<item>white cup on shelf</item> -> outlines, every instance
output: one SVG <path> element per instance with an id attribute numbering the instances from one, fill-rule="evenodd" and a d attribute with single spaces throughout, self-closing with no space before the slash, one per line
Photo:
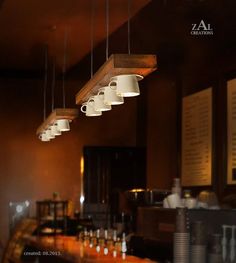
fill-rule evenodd
<path id="1" fill-rule="evenodd" d="M 128 97 L 138 96 L 140 93 L 138 81 L 144 78 L 143 77 L 143 76 L 135 74 L 126 74 L 122 75 L 118 75 L 114 77 L 112 77 L 110 82 L 109 85 L 111 88 L 116 90 L 116 92 L 117 96 Z"/>
<path id="2" fill-rule="evenodd" d="M 95 101 L 94 102 L 94 97 L 91 97 L 88 101 L 83 103 L 81 107 L 81 110 L 84 114 L 85 112 L 85 115 L 89 117 L 96 116 L 101 116 L 102 114 L 102 112 L 101 111 L 97 111 L 94 109 L 94 105 Z"/>
<path id="3" fill-rule="evenodd" d="M 116 90 L 112 87 L 114 86 L 109 87 L 111 86 L 106 86 L 104 87 L 99 89 L 98 95 L 99 94 L 104 94 L 104 103 L 107 105 L 119 105 L 124 103 L 124 98 L 120 96 L 117 95 Z"/>

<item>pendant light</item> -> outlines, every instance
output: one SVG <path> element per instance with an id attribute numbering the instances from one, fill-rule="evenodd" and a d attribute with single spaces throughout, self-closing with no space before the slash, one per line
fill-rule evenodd
<path id="1" fill-rule="evenodd" d="M 44 138 L 44 137 L 48 139 L 47 141 L 51 139 L 55 138 L 55 136 L 61 135 L 62 132 L 71 130 L 70 129 L 70 127 L 69 122 L 70 122 L 78 116 L 78 109 L 68 108 L 66 108 L 65 87 L 66 62 L 67 42 L 67 31 L 65 31 L 64 44 L 64 56 L 62 76 L 62 90 L 63 108 L 55 108 L 54 110 L 54 100 L 55 78 L 55 60 L 54 63 L 53 67 L 52 86 L 52 111 L 50 115 L 46 118 L 44 116 L 44 121 L 38 128 L 36 133 L 42 141 L 46 141 L 42 139 Z M 45 108 L 44 113 L 46 117 L 46 90 L 44 93 L 44 102 Z"/>
<path id="2" fill-rule="evenodd" d="M 46 118 L 46 94 L 47 86 L 48 74 L 47 76 L 48 70 L 48 48 L 49 47 L 45 46 L 45 50 L 44 67 L 44 76 L 43 93 L 43 118 L 44 122 Z M 42 130 L 40 134 L 38 134 L 40 140 L 44 142 L 48 142 L 51 139 L 49 135 L 46 131 L 47 130 Z"/>
<path id="3" fill-rule="evenodd" d="M 66 69 L 67 47 L 68 35 L 67 28 L 65 29 L 64 44 L 64 58 L 63 63 L 62 80 L 62 94 L 63 104 L 63 108 L 66 108 L 65 87 L 65 79 Z M 56 121 L 55 124 L 60 132 L 70 131 L 70 127 L 69 120 L 68 119 L 60 119 Z"/>
<path id="4" fill-rule="evenodd" d="M 54 106 L 55 94 L 54 90 L 55 91 L 56 72 L 56 70 L 55 57 L 53 60 L 52 76 L 52 80 L 51 95 L 52 102 L 51 105 L 51 109 L 53 113 L 54 110 Z M 50 132 L 51 130 L 51 135 L 55 137 L 56 136 L 57 136 L 61 135 L 61 131 L 58 129 L 58 125 L 55 123 L 53 123 L 49 128 Z"/>
<path id="5" fill-rule="evenodd" d="M 83 103 L 81 107 L 81 112 L 86 113 L 84 114 L 88 117 L 95 117 L 100 116 L 102 115 L 102 111 L 110 110 L 111 109 L 109 105 L 105 105 L 102 100 L 101 100 L 99 95 L 93 96 L 95 95 L 91 95 L 86 102 Z M 94 49 L 94 26 L 95 6 L 95 0 L 91 0 L 91 18 L 90 37 L 90 79 L 94 78 L 93 77 Z"/>
<path id="6" fill-rule="evenodd" d="M 139 81 L 149 74 L 156 70 L 157 64 L 156 55 L 152 54 L 131 54 L 130 22 L 130 15 L 131 5 L 130 0 L 128 0 L 128 7 L 127 30 L 127 42 L 128 50 L 127 54 L 112 54 L 109 58 L 109 4 L 108 0 L 106 0 L 106 61 L 80 90 L 76 95 L 76 104 L 82 105 L 88 101 L 90 97 L 95 95 L 102 89 L 111 89 L 115 98 L 113 102 L 110 97 L 110 101 L 105 99 L 105 93 L 104 96 L 104 103 L 110 105 L 118 105 L 123 103 L 123 97 L 130 97 L 139 95 L 140 93 L 138 81 Z"/>

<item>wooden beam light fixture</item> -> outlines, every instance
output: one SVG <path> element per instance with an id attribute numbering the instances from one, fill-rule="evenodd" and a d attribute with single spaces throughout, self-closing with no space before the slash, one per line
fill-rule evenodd
<path id="1" fill-rule="evenodd" d="M 37 129 L 36 133 L 40 140 L 44 142 L 47 142 L 56 137 L 62 134 L 62 132 L 69 131 L 70 129 L 70 122 L 75 119 L 78 115 L 78 108 L 66 108 L 65 91 L 65 84 L 66 62 L 67 38 L 67 29 L 65 30 L 64 49 L 64 62 L 62 76 L 62 87 L 63 95 L 62 93 L 63 104 L 63 108 L 54 108 L 54 100 L 55 78 L 55 60 L 54 58 L 53 69 L 51 93 L 52 102 L 51 107 L 52 107 L 50 115 L 46 119 L 46 94 L 48 77 L 47 76 L 48 62 L 47 47 L 45 54 L 45 66 L 44 89 L 44 120 L 42 124 Z"/>
<path id="2" fill-rule="evenodd" d="M 44 136 L 48 130 L 52 132 L 52 127 L 56 127 L 59 132 L 58 134 L 53 133 L 55 134 L 53 135 L 60 135 L 61 130 L 62 131 L 68 131 L 69 129 L 67 125 L 67 129 L 65 124 L 72 121 L 73 120 L 78 116 L 78 109 L 70 108 L 55 108 L 51 113 L 38 128 L 36 132 L 37 135 L 40 136 L 41 141 L 42 139 L 46 139 L 46 136 Z M 64 122 L 64 126 L 62 126 L 62 119 Z"/>
<path id="3" fill-rule="evenodd" d="M 138 81 L 151 73 L 157 69 L 157 64 L 156 55 L 144 54 L 112 54 L 109 58 L 99 69 L 93 76 L 82 88 L 76 95 L 76 104 L 81 105 L 89 100 L 92 96 L 96 95 L 101 88 L 108 86 L 112 88 L 117 89 L 117 82 L 113 87 L 112 84 L 113 80 L 118 76 L 132 75 L 136 75 Z M 119 93 L 118 96 L 125 96 Z"/>

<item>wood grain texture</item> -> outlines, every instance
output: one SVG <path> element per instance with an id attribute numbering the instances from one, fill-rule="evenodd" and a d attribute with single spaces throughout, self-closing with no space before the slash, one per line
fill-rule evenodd
<path id="1" fill-rule="evenodd" d="M 109 58 L 99 69 L 94 75 L 82 88 L 76 95 L 76 104 L 81 104 L 98 91 L 98 89 L 109 84 L 110 78 L 117 75 L 126 74 L 136 74 L 141 75 L 144 77 L 156 70 L 157 66 L 156 55 L 141 55 L 134 54 L 136 55 L 120 54 L 112 54 Z"/>
<path id="2" fill-rule="evenodd" d="M 78 109 L 72 108 L 56 108 L 51 113 L 46 119 L 38 128 L 36 132 L 37 136 L 38 135 L 44 131 L 47 127 L 53 124 L 56 120 L 61 119 L 66 119 L 71 121 L 77 117 L 78 115 Z"/>

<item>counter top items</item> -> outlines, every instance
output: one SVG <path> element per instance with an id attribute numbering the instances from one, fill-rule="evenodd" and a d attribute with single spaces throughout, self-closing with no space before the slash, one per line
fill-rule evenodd
<path id="1" fill-rule="evenodd" d="M 218 200 L 216 194 L 212 191 L 201 191 L 198 196 L 198 200 L 199 202 L 207 204 L 208 207 L 218 207 L 219 205 Z"/>
<path id="2" fill-rule="evenodd" d="M 222 253 L 221 238 L 222 238 L 220 234 L 212 234 L 210 237 L 208 253 L 208 262 L 211 263 L 224 263 L 223 259 L 222 258 Z"/>
<path id="3" fill-rule="evenodd" d="M 196 221 L 192 223 L 191 228 L 191 232 L 190 249 L 190 253 L 191 263 L 205 263 L 206 261 L 206 253 L 207 243 L 206 230 L 203 222 L 201 221 Z"/>
<path id="4" fill-rule="evenodd" d="M 236 257 L 235 244 L 236 246 L 235 233 L 236 225 L 222 225 L 223 234 L 221 242 L 222 250 L 222 255 L 223 263 L 235 263 L 236 261 Z"/>
<path id="5" fill-rule="evenodd" d="M 180 198 L 182 194 L 182 192 L 180 180 L 179 178 L 174 178 L 173 181 L 173 185 L 171 190 L 173 195 L 175 193 L 179 194 Z"/>
<path id="6" fill-rule="evenodd" d="M 172 208 L 183 207 L 182 199 L 181 198 L 179 194 L 178 193 L 174 193 L 172 194 L 171 194 L 167 196 L 167 200 L 169 208 Z"/>
<path id="7" fill-rule="evenodd" d="M 28 245 L 38 249 L 42 254 L 47 251 L 56 251 L 59 257 L 70 262 L 93 263 L 99 262 L 100 263 L 110 263 L 114 262 L 119 263 L 119 262 L 128 263 L 134 262 L 139 263 L 153 263 L 155 262 L 148 259 L 143 259 L 133 256 L 127 255 L 124 253 L 117 252 L 116 254 L 113 252 L 105 250 L 105 254 L 103 249 L 98 251 L 95 246 L 91 247 L 73 237 L 59 236 L 54 237 L 32 237 L 28 238 Z"/>
<path id="8" fill-rule="evenodd" d="M 66 200 L 48 200 L 44 201 L 37 201 L 36 204 L 37 213 L 38 229 L 38 235 L 45 234 L 59 234 L 66 233 L 67 229 L 67 219 L 68 205 L 68 201 Z"/>
<path id="9" fill-rule="evenodd" d="M 176 229 L 174 235 L 174 239 L 173 243 L 174 247 L 174 263 L 189 263 L 189 246 L 190 242 L 189 223 L 188 216 L 186 208 L 177 208 L 176 219 Z"/>

